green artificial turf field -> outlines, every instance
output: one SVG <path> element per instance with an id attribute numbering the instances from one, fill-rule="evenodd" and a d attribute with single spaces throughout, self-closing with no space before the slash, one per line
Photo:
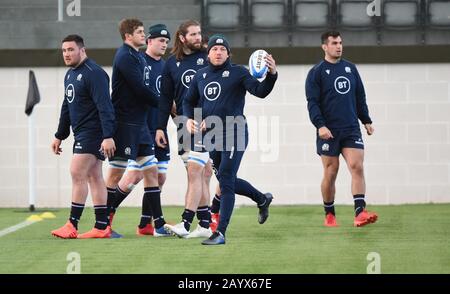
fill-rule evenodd
<path id="1" fill-rule="evenodd" d="M 120 208 L 114 220 L 114 229 L 125 236 L 121 239 L 69 240 L 57 239 L 50 235 L 50 231 L 65 224 L 68 214 L 68 209 L 51 210 L 58 218 L 40 221 L 9 234 L 0 237 L 0 273 L 65 273 L 70 262 L 67 258 L 70 252 L 77 252 L 80 257 L 82 273 L 229 273 L 366 273 L 371 260 L 366 259 L 370 252 L 378 253 L 382 273 L 450 273 L 450 204 L 429 204 L 425 205 L 373 206 L 369 208 L 379 214 L 379 222 L 360 228 L 353 227 L 353 208 L 349 206 L 336 206 L 339 228 L 327 228 L 323 226 L 323 209 L 319 206 L 271 206 L 269 220 L 263 225 L 257 224 L 257 209 L 253 207 L 243 207 L 235 209 L 227 234 L 227 244 L 219 246 L 206 246 L 199 244 L 203 239 L 180 239 L 176 237 L 156 238 L 151 236 L 137 237 L 135 231 L 140 215 L 140 208 Z M 22 212 L 18 209 L 0 209 L 0 231 L 24 221 L 31 214 Z M 93 209 L 85 209 L 79 228 L 81 233 L 89 230 L 94 223 Z M 173 223 L 179 222 L 182 207 L 164 207 L 165 219 Z"/>

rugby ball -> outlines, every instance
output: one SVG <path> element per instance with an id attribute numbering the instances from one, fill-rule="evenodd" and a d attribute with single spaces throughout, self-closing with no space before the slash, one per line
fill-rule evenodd
<path id="1" fill-rule="evenodd" d="M 267 73 L 268 69 L 264 57 L 269 54 L 264 50 L 260 49 L 255 51 L 251 54 L 251 55 L 249 59 L 249 71 L 251 75 L 258 79 L 263 78 L 264 78 Z"/>

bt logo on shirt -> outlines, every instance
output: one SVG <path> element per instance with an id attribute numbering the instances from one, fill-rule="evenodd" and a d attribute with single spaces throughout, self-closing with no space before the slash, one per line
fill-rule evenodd
<path id="1" fill-rule="evenodd" d="M 204 95 L 207 100 L 212 101 L 216 100 L 220 95 L 221 93 L 221 87 L 219 83 L 217 82 L 211 82 L 207 84 L 204 89 Z"/>
<path id="2" fill-rule="evenodd" d="M 189 88 L 191 82 L 196 72 L 196 71 L 192 69 L 188 69 L 190 70 L 187 70 L 182 74 L 181 79 L 182 84 L 187 88 Z"/>
<path id="3" fill-rule="evenodd" d="M 68 102 L 68 103 L 72 103 L 75 97 L 75 90 L 73 84 L 69 84 L 66 88 L 66 98 Z"/>
<path id="4" fill-rule="evenodd" d="M 335 90 L 340 94 L 347 94 L 350 90 L 351 86 L 350 81 L 347 77 L 342 76 L 338 76 L 340 77 L 337 77 L 334 83 Z"/>

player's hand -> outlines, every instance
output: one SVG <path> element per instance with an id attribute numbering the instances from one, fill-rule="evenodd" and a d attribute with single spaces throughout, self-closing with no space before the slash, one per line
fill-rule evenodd
<path id="1" fill-rule="evenodd" d="M 205 120 L 203 120 L 200 125 L 200 131 L 206 131 L 206 124 Z"/>
<path id="2" fill-rule="evenodd" d="M 275 59 L 272 57 L 273 56 L 269 54 L 265 56 L 265 60 L 270 73 L 272 74 L 276 74 L 277 72 L 276 64 Z"/>
<path id="3" fill-rule="evenodd" d="M 167 145 L 167 140 L 165 136 L 164 131 L 163 131 L 159 129 L 156 132 L 155 139 L 157 146 L 161 148 L 165 148 Z"/>
<path id="4" fill-rule="evenodd" d="M 172 105 L 172 107 L 170 113 L 171 117 L 173 118 L 177 116 L 177 111 L 175 101 Z"/>
<path id="5" fill-rule="evenodd" d="M 372 135 L 374 133 L 374 129 L 372 125 L 372 124 L 369 123 L 364 125 L 368 135 Z"/>
<path id="6" fill-rule="evenodd" d="M 55 138 L 51 144 L 51 148 L 53 152 L 57 155 L 61 155 L 59 154 L 63 151 L 62 150 L 60 147 L 62 141 L 59 139 Z"/>
<path id="7" fill-rule="evenodd" d="M 100 151 L 105 157 L 109 158 L 113 157 L 114 154 L 116 149 L 115 143 L 113 139 L 114 138 L 107 138 L 102 141 Z"/>
<path id="8" fill-rule="evenodd" d="M 186 125 L 187 129 L 190 134 L 197 133 L 199 131 L 198 122 L 192 119 L 188 119 Z"/>
<path id="9" fill-rule="evenodd" d="M 318 133 L 320 138 L 326 140 L 333 138 L 334 138 L 331 132 L 327 127 L 323 126 L 324 127 L 319 128 Z"/>

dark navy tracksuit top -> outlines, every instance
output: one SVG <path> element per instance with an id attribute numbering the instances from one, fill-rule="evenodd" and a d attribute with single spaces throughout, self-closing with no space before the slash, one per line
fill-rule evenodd
<path id="1" fill-rule="evenodd" d="M 247 91 L 256 96 L 262 98 L 266 97 L 272 90 L 277 78 L 277 74 L 273 75 L 269 73 L 264 81 L 260 82 L 250 74 L 248 70 L 243 66 L 231 64 L 229 59 L 221 66 L 214 66 L 210 64 L 196 73 L 183 103 L 183 114 L 189 118 L 194 118 L 194 109 L 197 105 L 201 105 L 203 119 L 211 115 L 218 116 L 224 121 L 226 116 L 244 116 L 245 95 Z"/>
<path id="2" fill-rule="evenodd" d="M 158 95 L 148 86 L 149 82 L 149 70 L 143 54 L 126 44 L 123 44 L 116 52 L 113 63 L 112 84 L 112 100 L 116 115 L 117 121 L 130 124 L 143 126 L 146 122 L 149 106 L 158 107 Z"/>
<path id="3" fill-rule="evenodd" d="M 164 59 L 156 60 L 150 56 L 144 53 L 144 55 L 149 71 L 149 86 L 154 92 L 158 94 L 158 98 L 160 99 L 161 87 L 161 81 L 162 73 L 165 63 Z M 148 113 L 147 123 L 149 129 L 152 133 L 156 131 L 158 120 L 158 107 L 151 106 Z"/>
<path id="4" fill-rule="evenodd" d="M 355 65 L 343 59 L 335 64 L 330 63 L 325 60 L 321 61 L 310 70 L 307 77 L 305 87 L 309 114 L 311 121 L 318 130 L 321 127 L 325 126 L 331 130 L 342 130 L 346 129 L 359 128 L 358 118 L 363 124 L 372 123 L 366 102 L 366 97 L 364 87 L 360 76 Z"/>
<path id="5" fill-rule="evenodd" d="M 115 120 L 114 111 L 109 92 L 109 77 L 105 71 L 91 59 L 85 59 L 78 67 L 69 69 L 64 78 L 65 95 L 61 111 L 58 129 L 55 135 L 56 138 L 63 140 L 69 136 L 71 126 L 76 141 L 85 140 L 95 140 L 109 138 L 113 137 L 115 130 Z"/>
<path id="6" fill-rule="evenodd" d="M 197 71 L 207 65 L 207 55 L 205 51 L 199 51 L 188 55 L 184 55 L 183 59 L 179 60 L 173 55 L 168 59 L 163 70 L 161 86 L 161 93 L 162 93 L 159 106 L 158 123 L 157 129 L 166 129 L 168 120 L 173 103 L 175 101 L 177 109 L 177 115 L 183 115 L 183 98 L 186 94 L 190 86 L 192 80 Z"/>

